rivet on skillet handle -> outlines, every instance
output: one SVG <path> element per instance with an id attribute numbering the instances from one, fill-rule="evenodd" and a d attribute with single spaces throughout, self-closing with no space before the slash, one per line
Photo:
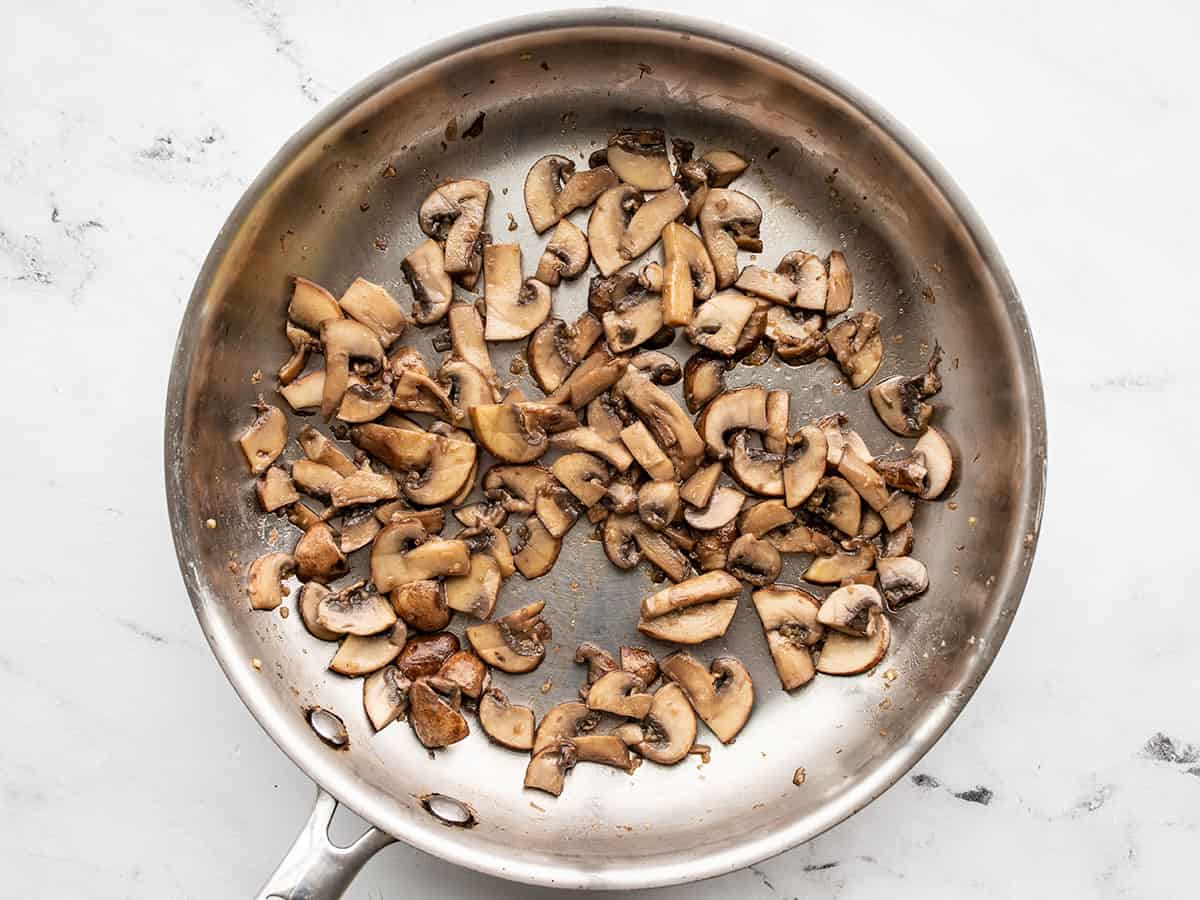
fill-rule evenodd
<path id="1" fill-rule="evenodd" d="M 255 900 L 336 900 L 342 896 L 365 863 L 379 850 L 394 842 L 394 838 L 372 827 L 349 847 L 338 847 L 329 839 L 328 828 L 338 804 L 332 795 L 318 788 L 313 810 L 305 826 L 267 883 L 255 896 Z"/>

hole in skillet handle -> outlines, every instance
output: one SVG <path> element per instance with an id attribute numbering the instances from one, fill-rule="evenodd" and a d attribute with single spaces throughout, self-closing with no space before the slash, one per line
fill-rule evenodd
<path id="1" fill-rule="evenodd" d="M 306 708 L 305 712 L 309 725 L 321 740 L 333 749 L 344 750 L 349 747 L 350 739 L 346 728 L 341 718 L 334 713 L 320 706 L 311 706 Z"/>
<path id="2" fill-rule="evenodd" d="M 449 796 L 437 793 L 431 793 L 417 798 L 428 813 L 448 827 L 473 828 L 478 822 L 475 812 L 470 806 L 463 802 Z"/>

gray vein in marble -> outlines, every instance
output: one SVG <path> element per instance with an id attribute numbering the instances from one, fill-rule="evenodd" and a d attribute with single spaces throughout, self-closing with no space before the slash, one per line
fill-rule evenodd
<path id="1" fill-rule="evenodd" d="M 1128 373 L 1109 377 L 1092 382 L 1089 386 L 1095 391 L 1152 391 L 1159 390 L 1166 386 L 1169 381 L 1166 377 L 1141 373 Z"/>
<path id="2" fill-rule="evenodd" d="M 986 806 L 989 805 L 994 796 L 994 792 L 988 788 L 983 786 L 975 786 L 977 787 L 964 791 L 955 793 L 954 796 L 961 800 Z"/>
<path id="3" fill-rule="evenodd" d="M 1200 761 L 1200 747 L 1174 739 L 1159 731 L 1150 737 L 1143 748 L 1141 756 L 1163 762 L 1182 764 L 1190 764 Z"/>
<path id="4" fill-rule="evenodd" d="M 921 773 L 911 776 L 912 783 L 919 787 L 929 789 L 935 789 L 941 786 L 940 780 L 931 775 Z"/>
<path id="5" fill-rule="evenodd" d="M 145 628 L 137 623 L 124 618 L 115 618 L 115 622 L 136 635 L 151 642 L 162 644 L 168 643 L 168 639 L 164 636 Z"/>
<path id="6" fill-rule="evenodd" d="M 260 0 L 235 0 L 238 6 L 250 13 L 262 30 L 272 42 L 275 52 L 286 60 L 295 71 L 299 81 L 297 86 L 302 95 L 313 104 L 322 102 L 314 87 L 327 95 L 335 92 L 332 88 L 315 80 L 309 73 L 307 63 L 295 49 L 295 41 L 286 31 L 281 13 L 271 5 Z"/>

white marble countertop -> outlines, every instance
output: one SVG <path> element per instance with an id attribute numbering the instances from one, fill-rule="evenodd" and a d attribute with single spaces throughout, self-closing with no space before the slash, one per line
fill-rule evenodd
<path id="1" fill-rule="evenodd" d="M 762 865 L 696 886 L 650 891 L 653 898 L 837 898 L 1145 897 L 1194 894 L 1192 864 L 1200 836 L 1200 707 L 1195 694 L 1200 622 L 1191 609 L 1200 572 L 1189 538 L 1200 489 L 1191 458 L 1200 439 L 1193 403 L 1200 394 L 1200 319 L 1194 291 L 1198 69 L 1198 8 L 1157 0 L 1120 12 L 1103 4 L 1011 2 L 993 7 L 925 1 L 896 5 L 819 1 L 674 4 L 790 43 L 872 96 L 922 138 L 968 194 L 1004 252 L 1029 310 L 1046 381 L 1050 442 L 1049 496 L 1038 558 L 1021 611 L 994 668 L 962 717 L 917 769 L 880 800 L 825 836 Z M 496 4 L 458 0 L 317 4 L 270 0 L 95 4 L 7 3 L 0 81 L 0 371 L 15 386 L 0 456 L 6 508 L 3 606 L 11 614 L 0 650 L 0 687 L 7 729 L 0 746 L 0 893 L 13 897 L 248 897 L 275 864 L 308 812 L 312 787 L 244 711 L 207 650 L 179 579 L 166 518 L 161 474 L 163 398 L 176 329 L 200 262 L 230 208 L 282 141 L 343 89 L 409 49 L 498 14 Z M 549 897 L 555 893 L 492 881 L 396 844 L 371 861 L 350 897 Z M 566 5 L 508 0 L 504 14 Z"/>

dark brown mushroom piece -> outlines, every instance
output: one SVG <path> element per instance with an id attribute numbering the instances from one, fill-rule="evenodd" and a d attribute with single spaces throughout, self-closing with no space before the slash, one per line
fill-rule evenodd
<path id="1" fill-rule="evenodd" d="M 398 657 L 396 664 L 401 673 L 411 680 L 436 675 L 446 661 L 461 648 L 459 640 L 454 634 L 442 631 L 437 633 L 418 635 L 408 640 Z"/>
<path id="2" fill-rule="evenodd" d="M 550 394 L 557 390 L 580 363 L 603 333 L 603 327 L 597 317 L 585 311 L 572 326 L 557 318 L 548 319 L 532 334 L 526 353 L 530 373 L 545 393 Z"/>
<path id="3" fill-rule="evenodd" d="M 684 397 L 689 411 L 694 414 L 698 412 L 713 398 L 725 390 L 725 375 L 728 364 L 726 360 L 703 352 L 698 352 L 690 357 L 684 367 Z"/>
<path id="4" fill-rule="evenodd" d="M 837 553 L 837 544 L 827 535 L 806 524 L 798 524 L 785 531 L 767 534 L 766 538 L 780 553 L 800 553 L 818 556 L 831 556 Z"/>
<path id="5" fill-rule="evenodd" d="M 448 657 L 437 672 L 437 677 L 458 687 L 463 696 L 476 700 L 480 699 L 489 682 L 489 674 L 486 666 L 480 658 L 469 650 L 459 650 Z"/>
<path id="6" fill-rule="evenodd" d="M 757 502 L 740 513 L 737 524 L 739 532 L 761 538 L 778 528 L 792 524 L 795 520 L 795 513 L 787 507 L 783 500 L 772 499 Z"/>
<path id="7" fill-rule="evenodd" d="M 347 560 L 340 548 L 331 528 L 325 523 L 319 523 L 306 531 L 298 543 L 293 553 L 295 557 L 298 577 L 303 581 L 317 581 L 325 583 L 345 573 L 348 568 Z"/>
<path id="8" fill-rule="evenodd" d="M 619 651 L 620 669 L 637 675 L 647 687 L 653 684 L 659 675 L 659 668 L 657 660 L 651 652 L 641 647 L 620 646 Z"/>
<path id="9" fill-rule="evenodd" d="M 413 682 L 409 690 L 409 721 L 418 739 L 425 748 L 434 749 L 446 747 L 466 738 L 469 733 L 469 726 L 461 711 L 461 693 L 458 686 L 439 678 L 420 678 Z"/>
<path id="10" fill-rule="evenodd" d="M 435 632 L 445 628 L 449 624 L 452 614 L 445 599 L 442 583 L 431 579 L 426 579 L 403 584 L 393 589 L 390 596 L 394 611 L 409 627 L 421 632 Z"/>
<path id="11" fill-rule="evenodd" d="M 893 459 L 887 458 L 877 458 L 871 463 L 888 486 L 919 496 L 924 492 L 927 486 L 928 474 L 923 455 L 918 459 L 914 454 L 905 457 Z"/>

